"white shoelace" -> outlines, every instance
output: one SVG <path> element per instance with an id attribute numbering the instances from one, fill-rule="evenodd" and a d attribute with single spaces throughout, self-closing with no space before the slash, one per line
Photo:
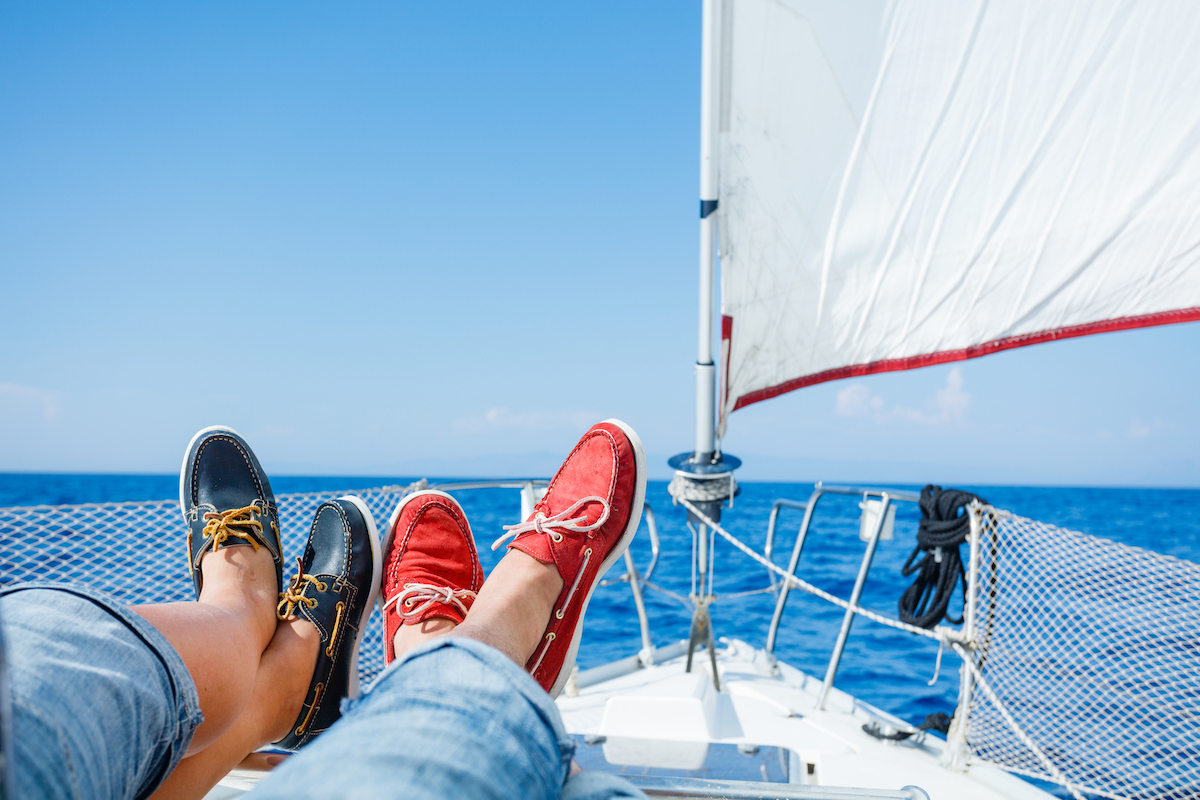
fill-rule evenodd
<path id="1" fill-rule="evenodd" d="M 492 544 L 491 549 L 496 550 L 507 540 L 526 532 L 535 531 L 549 535 L 552 540 L 557 543 L 563 540 L 562 532 L 585 533 L 601 526 L 609 518 L 610 507 L 606 500 L 598 496 L 588 496 L 577 501 L 567 509 L 549 517 L 539 511 L 528 521 L 503 527 L 506 532 Z M 573 513 L 583 506 L 592 502 L 601 503 L 603 510 L 597 522 L 586 525 L 587 514 L 573 518 L 567 518 Z"/>
<path id="2" fill-rule="evenodd" d="M 463 589 L 456 590 L 451 587 L 417 583 L 408 584 L 383 606 L 384 613 L 394 604 L 399 615 L 406 618 L 419 615 L 436 603 L 441 603 L 455 606 L 465 615 L 468 610 L 463 600 L 467 598 L 476 598 L 477 592 Z M 406 605 L 415 605 L 417 602 L 423 604 L 406 611 Z"/>

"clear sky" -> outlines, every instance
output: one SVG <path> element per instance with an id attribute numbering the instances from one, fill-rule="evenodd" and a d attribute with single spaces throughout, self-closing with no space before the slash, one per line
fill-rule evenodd
<path id="1" fill-rule="evenodd" d="M 434 475 L 546 474 L 590 421 L 618 415 L 640 430 L 657 477 L 668 475 L 665 457 L 691 447 L 696 288 L 699 97 L 699 1 L 647 3 L 6 3 L 0 11 L 0 471 L 173 472 L 192 432 L 206 424 L 232 424 L 250 439 L 268 470 L 279 474 Z M 1041 484 L 1200 485 L 1200 324 L 1191 324 L 1043 345 L 953 365 L 825 384 L 735 412 L 724 447 L 746 460 L 745 479 Z"/>

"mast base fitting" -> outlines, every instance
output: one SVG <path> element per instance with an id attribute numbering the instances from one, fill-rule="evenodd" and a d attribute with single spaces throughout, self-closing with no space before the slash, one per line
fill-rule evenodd
<path id="1" fill-rule="evenodd" d="M 732 508 L 733 500 L 741 491 L 732 472 L 742 465 L 740 459 L 730 455 L 718 453 L 702 454 L 698 460 L 693 452 L 677 454 L 667 461 L 676 471 L 667 491 L 677 503 L 681 499 L 689 501 L 715 522 L 719 522 L 723 505 L 727 502 Z M 688 511 L 689 522 L 700 524 L 701 520 Z"/>

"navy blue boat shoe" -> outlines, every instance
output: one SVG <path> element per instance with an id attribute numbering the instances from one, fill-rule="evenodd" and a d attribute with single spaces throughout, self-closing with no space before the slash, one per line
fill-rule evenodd
<path id="1" fill-rule="evenodd" d="M 257 459 L 243 438 L 230 428 L 216 426 L 202 429 L 193 437 L 185 453 L 180 478 L 180 505 L 188 531 L 189 569 L 198 598 L 202 587 L 201 561 L 204 555 L 224 547 L 251 546 L 256 550 L 266 547 L 274 559 L 278 587 L 282 589 L 282 551 L 277 507 L 269 482 Z"/>
<path id="2" fill-rule="evenodd" d="M 342 699 L 359 695 L 358 651 L 365 631 L 367 619 L 379 593 L 382 570 L 381 544 L 373 517 L 364 502 L 356 496 L 346 496 L 321 504 L 316 511 L 303 559 L 298 559 L 298 571 L 280 596 L 277 615 L 282 620 L 302 618 L 311 622 L 320 633 L 321 643 L 313 676 L 299 716 L 286 737 L 276 743 L 279 747 L 294 750 L 306 744 L 340 718 Z"/>

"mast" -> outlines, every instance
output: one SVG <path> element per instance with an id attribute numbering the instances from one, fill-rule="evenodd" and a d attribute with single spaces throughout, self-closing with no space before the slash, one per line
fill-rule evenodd
<path id="1" fill-rule="evenodd" d="M 668 492 L 677 500 L 686 500 L 712 520 L 719 521 L 723 502 L 732 501 L 738 489 L 732 473 L 741 464 L 737 458 L 719 453 L 716 443 L 716 369 L 713 358 L 714 279 L 716 255 L 716 211 L 718 206 L 719 176 L 718 146 L 720 115 L 723 5 L 731 0 L 703 0 L 700 156 L 700 232 L 697 360 L 695 366 L 695 434 L 693 451 L 676 454 L 667 462 L 676 471 Z M 705 596 L 704 579 L 710 547 L 705 524 L 689 510 L 689 524 L 697 526 L 697 563 L 700 568 L 698 596 Z"/>
<path id="2" fill-rule="evenodd" d="M 722 5 L 733 0 L 703 0 L 702 21 L 700 168 L 700 240 L 698 310 L 698 348 L 695 368 L 695 435 L 693 451 L 678 454 L 668 460 L 675 473 L 668 490 L 676 502 L 686 501 L 688 505 L 688 525 L 693 534 L 692 589 L 690 596 L 694 606 L 688 645 L 686 671 L 690 672 L 696 647 L 703 644 L 710 655 L 714 684 L 720 689 L 716 662 L 714 634 L 707 607 L 716 599 L 712 591 L 714 532 L 692 509 L 714 522 L 720 522 L 722 505 L 727 501 L 732 503 L 738 489 L 732 472 L 741 464 L 737 458 L 721 454 L 716 446 L 715 425 L 716 397 L 716 372 L 713 356 L 714 279 L 716 255 L 716 211 L 718 206 L 719 178 L 718 150 L 722 53 Z"/>
<path id="3" fill-rule="evenodd" d="M 696 386 L 694 463 L 710 463 L 715 452 L 715 366 L 713 360 L 713 310 L 716 236 L 716 211 L 718 204 L 718 130 L 719 92 L 721 0 L 703 0 L 701 87 L 700 176 L 700 213 L 698 354 L 695 369 Z"/>

